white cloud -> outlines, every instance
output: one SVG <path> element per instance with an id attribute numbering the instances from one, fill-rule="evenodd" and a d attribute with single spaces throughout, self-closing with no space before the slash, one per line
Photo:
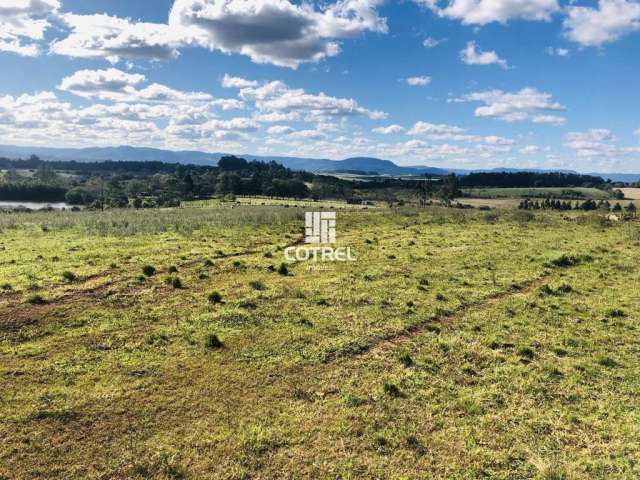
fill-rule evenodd
<path id="1" fill-rule="evenodd" d="M 487 144 L 497 146 L 509 146 L 514 144 L 515 143 L 512 139 L 508 139 L 503 137 L 492 135 L 484 137 L 484 140 Z"/>
<path id="2" fill-rule="evenodd" d="M 77 95 L 89 98 L 102 95 L 106 93 L 110 95 L 117 94 L 125 95 L 134 92 L 137 85 L 146 81 L 146 76 L 139 74 L 130 74 L 114 68 L 104 70 L 81 70 L 68 77 L 64 78 L 58 87 L 61 90 L 71 92 Z"/>
<path id="3" fill-rule="evenodd" d="M 3 0 L 0 4 L 0 51 L 15 53 L 24 56 L 37 56 L 40 52 L 39 41 L 43 40 L 45 31 L 51 26 L 48 18 L 56 14 L 61 5 L 59 0 Z"/>
<path id="4" fill-rule="evenodd" d="M 591 129 L 585 132 L 570 132 L 565 137 L 566 142 L 565 146 L 574 150 L 577 156 L 586 158 L 601 157 L 611 157 L 623 152 L 611 143 L 616 139 L 610 130 L 601 128 L 599 129 Z"/>
<path id="5" fill-rule="evenodd" d="M 568 49 L 562 48 L 547 47 L 545 50 L 548 55 L 552 56 L 565 57 L 569 56 L 570 52 Z"/>
<path id="6" fill-rule="evenodd" d="M 266 132 L 270 135 L 286 135 L 294 132 L 295 130 L 291 127 L 289 126 L 280 125 L 276 126 L 269 127 Z"/>
<path id="7" fill-rule="evenodd" d="M 524 155 L 529 155 L 536 154 L 540 152 L 540 147 L 539 147 L 535 145 L 527 145 L 525 146 L 519 150 L 519 154 L 520 153 Z"/>
<path id="8" fill-rule="evenodd" d="M 481 102 L 485 104 L 475 110 L 475 116 L 495 118 L 510 122 L 531 120 L 540 123 L 552 123 L 557 124 L 562 123 L 564 119 L 558 116 L 548 117 L 545 112 L 552 111 L 561 111 L 566 110 L 564 106 L 552 100 L 551 94 L 544 93 L 532 88 L 524 88 L 519 91 L 512 93 L 496 90 L 477 92 L 466 95 L 455 101 L 472 102 Z"/>
<path id="9" fill-rule="evenodd" d="M 259 87 L 241 89 L 240 97 L 248 101 L 253 101 L 258 111 L 262 114 L 280 113 L 282 114 L 299 113 L 317 121 L 325 117 L 336 117 L 365 116 L 374 120 L 385 119 L 387 114 L 383 112 L 368 109 L 361 106 L 353 99 L 339 98 L 327 95 L 323 93 L 315 94 L 310 94 L 301 89 L 291 89 L 281 81 L 273 81 Z"/>
<path id="10" fill-rule="evenodd" d="M 397 134 L 402 132 L 406 129 L 405 128 L 399 125 L 394 124 L 384 127 L 378 127 L 371 130 L 375 133 L 382 134 L 382 135 Z"/>
<path id="11" fill-rule="evenodd" d="M 141 89 L 137 87 L 146 81 L 146 76 L 139 74 L 130 74 L 114 68 L 105 70 L 81 70 L 68 77 L 64 78 L 58 87 L 58 89 L 72 93 L 81 97 L 126 102 L 157 102 L 161 103 L 182 102 L 188 103 L 213 101 L 213 96 L 200 92 L 184 92 L 159 84 L 155 83 Z"/>
<path id="12" fill-rule="evenodd" d="M 418 121 L 408 132 L 409 135 L 426 135 L 424 136 L 437 135 L 439 136 L 444 135 L 448 135 L 460 133 L 465 131 L 463 128 L 455 126 L 444 124 L 434 124 L 426 122 Z"/>
<path id="13" fill-rule="evenodd" d="M 493 22 L 506 23 L 510 20 L 520 19 L 538 21 L 550 21 L 553 13 L 559 10 L 557 0 L 448 0 L 442 2 L 436 0 L 414 0 L 426 6 L 440 16 L 459 20 L 468 25 L 485 25 Z"/>
<path id="14" fill-rule="evenodd" d="M 256 121 L 267 123 L 272 123 L 289 122 L 296 121 L 300 120 L 301 116 L 299 112 L 270 112 L 268 113 L 260 113 L 253 115 Z"/>
<path id="15" fill-rule="evenodd" d="M 625 34 L 640 30 L 640 2 L 627 0 L 599 0 L 597 8 L 578 6 L 568 6 L 566 10 L 567 16 L 563 22 L 566 38 L 583 46 L 598 46 L 615 41 Z"/>
<path id="16" fill-rule="evenodd" d="M 216 99 L 211 102 L 212 105 L 220 108 L 224 111 L 231 110 L 240 110 L 245 108 L 245 104 L 241 100 L 229 98 L 225 98 L 221 99 Z"/>
<path id="17" fill-rule="evenodd" d="M 337 40 L 356 36 L 367 31 L 386 33 L 387 29 L 386 20 L 378 16 L 376 8 L 383 0 L 341 0 L 322 10 L 315 10 L 311 3 L 296 4 L 286 0 L 220 0 L 213 2 L 206 0 L 176 0 L 169 15 L 169 27 L 187 29 L 193 34 L 194 43 L 212 50 L 246 55 L 254 62 L 294 68 L 305 62 L 316 62 L 324 58 L 338 54 L 340 50 Z"/>
<path id="18" fill-rule="evenodd" d="M 433 79 L 429 76 L 418 76 L 414 77 L 410 77 L 406 79 L 407 84 L 411 86 L 426 86 L 430 84 L 432 80 Z"/>
<path id="19" fill-rule="evenodd" d="M 258 87 L 258 82 L 254 80 L 249 80 L 239 77 L 235 77 L 225 74 L 222 81 L 222 86 L 225 88 L 231 88 L 238 89 L 254 87 Z"/>
<path id="20" fill-rule="evenodd" d="M 639 137 L 640 137 L 640 128 L 636 130 L 635 129 L 634 134 Z"/>
<path id="21" fill-rule="evenodd" d="M 174 28 L 164 24 L 146 23 L 134 23 L 127 19 L 123 19 L 105 14 L 81 15 L 68 13 L 61 16 L 61 21 L 71 30 L 67 37 L 53 42 L 50 47 L 51 53 L 72 57 L 83 58 L 106 59 L 113 63 L 118 62 L 121 58 L 136 59 L 164 60 L 177 57 L 179 47 L 192 41 L 184 29 Z"/>
<path id="22" fill-rule="evenodd" d="M 427 37 L 423 42 L 423 46 L 426 48 L 434 48 L 442 43 L 446 41 L 446 39 L 436 39 L 432 37 Z"/>
<path id="23" fill-rule="evenodd" d="M 487 65 L 496 64 L 505 69 L 509 68 L 507 61 L 499 57 L 495 51 L 486 51 L 484 52 L 478 49 L 476 42 L 470 40 L 464 49 L 460 51 L 460 57 L 463 63 L 470 65 Z"/>
<path id="24" fill-rule="evenodd" d="M 548 124 L 556 126 L 564 125 L 566 122 L 566 118 L 561 116 L 555 115 L 536 115 L 531 118 L 531 122 L 538 124 Z"/>

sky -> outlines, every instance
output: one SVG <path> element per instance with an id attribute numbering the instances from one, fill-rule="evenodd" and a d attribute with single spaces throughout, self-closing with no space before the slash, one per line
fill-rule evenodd
<path id="1" fill-rule="evenodd" d="M 335 1 L 251 0 L 0 0 L 0 144 L 61 147 L 133 146 L 229 153 L 339 159 L 365 155 L 392 160 L 401 165 L 425 165 L 454 168 L 492 168 L 497 167 L 571 169 L 586 172 L 640 172 L 640 1 L 628 0 L 341 0 Z"/>

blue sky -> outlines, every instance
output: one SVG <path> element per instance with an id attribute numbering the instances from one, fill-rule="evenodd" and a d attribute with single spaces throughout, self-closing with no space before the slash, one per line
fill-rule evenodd
<path id="1" fill-rule="evenodd" d="M 135 2 L 120 0 L 0 0 L 0 144 L 68 146 L 128 145 L 224 152 L 340 159 L 352 156 L 375 156 L 406 165 L 415 164 L 454 167 L 527 167 L 626 172 L 640 172 L 640 1 L 614 0 L 564 3 L 553 0 L 386 0 L 346 0 L 303 3 L 283 0 L 161 0 Z"/>

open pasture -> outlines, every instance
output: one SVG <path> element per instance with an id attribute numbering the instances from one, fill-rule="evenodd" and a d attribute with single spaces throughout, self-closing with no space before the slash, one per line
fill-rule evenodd
<path id="1" fill-rule="evenodd" d="M 629 479 L 640 476 L 640 416 L 638 350 L 640 230 L 635 223 L 607 223 L 600 216 L 575 212 L 464 211 L 444 208 L 348 211 L 338 212 L 338 244 L 353 248 L 356 262 L 317 264 L 295 262 L 282 271 L 283 248 L 302 242 L 304 208 L 220 206 L 138 211 L 18 213 L 0 215 L 0 478 L 21 479 L 50 478 L 156 479 L 417 478 Z"/>
<path id="2" fill-rule="evenodd" d="M 623 193 L 626 199 L 635 200 L 640 200 L 640 188 L 623 188 L 621 189 L 620 189 Z"/>

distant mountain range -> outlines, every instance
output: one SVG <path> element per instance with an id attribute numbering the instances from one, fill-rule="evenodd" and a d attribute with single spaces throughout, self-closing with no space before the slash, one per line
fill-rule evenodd
<path id="1" fill-rule="evenodd" d="M 38 155 L 41 159 L 50 161 L 59 160 L 66 161 L 73 160 L 81 162 L 110 161 L 159 161 L 167 163 L 175 163 L 199 165 L 216 165 L 220 158 L 229 154 L 221 153 L 209 153 L 197 151 L 174 151 L 159 149 L 124 146 L 114 147 L 68 148 L 31 147 L 0 145 L 0 157 L 17 158 L 24 158 L 30 155 Z M 530 171 L 541 172 L 560 171 L 570 173 L 577 173 L 571 170 L 556 170 L 504 168 L 468 170 L 458 169 L 448 169 L 426 166 L 399 166 L 391 161 L 368 157 L 358 157 L 336 160 L 278 156 L 260 156 L 247 154 L 238 156 L 246 159 L 266 162 L 274 161 L 294 170 L 302 170 L 316 173 L 357 172 L 366 172 L 384 175 L 420 175 L 424 174 L 441 175 L 452 173 L 462 175 L 474 172 L 505 172 Z M 589 173 L 612 181 L 629 182 L 640 182 L 640 174 L 612 173 Z"/>

